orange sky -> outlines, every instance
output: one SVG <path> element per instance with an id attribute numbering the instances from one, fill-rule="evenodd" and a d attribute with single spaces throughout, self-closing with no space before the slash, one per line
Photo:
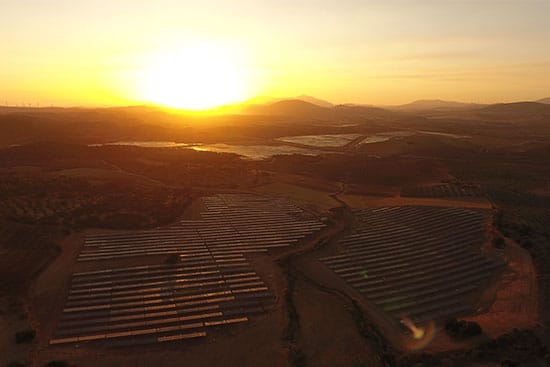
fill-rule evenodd
<path id="1" fill-rule="evenodd" d="M 475 102 L 492 102 L 537 99 L 550 96 L 550 21 L 550 1 L 524 0 L 437 0 L 427 1 L 321 0 L 299 1 L 283 0 L 137 1 L 19 0 L 0 2 L 0 33 L 2 40 L 0 63 L 0 104 L 80 105 L 85 106 L 160 103 L 202 107 L 264 95 L 277 97 L 307 94 L 339 103 L 397 104 L 424 98 L 437 98 Z M 194 60 L 187 55 L 203 45 L 210 51 Z"/>

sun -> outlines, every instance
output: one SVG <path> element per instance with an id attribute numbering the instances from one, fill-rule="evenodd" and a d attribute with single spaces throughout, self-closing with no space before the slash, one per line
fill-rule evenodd
<path id="1" fill-rule="evenodd" d="M 144 100 L 168 107 L 192 110 L 205 110 L 223 105 L 242 101 L 247 98 L 247 91 L 246 74 L 243 68 L 239 66 L 237 57 L 223 47 L 207 44 L 197 44 L 180 49 L 155 55 L 146 70 L 144 88 Z"/>

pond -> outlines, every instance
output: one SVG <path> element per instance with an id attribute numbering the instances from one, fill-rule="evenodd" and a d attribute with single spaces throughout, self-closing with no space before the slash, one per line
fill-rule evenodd
<path id="1" fill-rule="evenodd" d="M 234 153 L 249 159 L 258 160 L 269 158 L 275 155 L 290 155 L 294 154 L 311 155 L 317 155 L 323 152 L 311 149 L 301 148 L 283 145 L 232 145 L 220 143 L 219 144 L 201 145 L 190 146 L 189 148 L 199 151 L 208 151 L 222 153 Z"/>
<path id="2" fill-rule="evenodd" d="M 361 134 L 323 134 L 321 135 L 313 135 L 293 136 L 289 136 L 278 138 L 277 140 L 284 142 L 299 144 L 317 147 L 341 147 L 347 144 L 361 136 Z"/>
<path id="3" fill-rule="evenodd" d="M 384 132 L 378 133 L 371 135 L 366 136 L 361 142 L 360 144 L 369 144 L 383 142 L 388 141 L 395 138 L 404 137 L 410 136 L 416 133 L 412 131 L 392 131 L 390 132 Z"/>
<path id="4" fill-rule="evenodd" d="M 186 147 L 190 144 L 171 142 L 173 141 L 120 141 L 118 142 L 105 143 L 95 144 L 89 144 L 89 146 L 108 146 L 112 145 L 133 146 L 153 148 L 162 148 L 169 147 L 167 148 L 180 147 Z"/>

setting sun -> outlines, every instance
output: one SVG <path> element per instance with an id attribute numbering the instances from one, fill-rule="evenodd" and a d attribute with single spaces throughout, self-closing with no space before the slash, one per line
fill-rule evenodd
<path id="1" fill-rule="evenodd" d="M 241 101 L 247 98 L 247 84 L 244 69 L 238 65 L 236 56 L 231 54 L 227 48 L 205 44 L 198 44 L 178 50 L 161 54 L 154 57 L 146 70 L 143 96 L 146 101 L 169 107 L 196 110 L 212 108 L 222 105 Z"/>

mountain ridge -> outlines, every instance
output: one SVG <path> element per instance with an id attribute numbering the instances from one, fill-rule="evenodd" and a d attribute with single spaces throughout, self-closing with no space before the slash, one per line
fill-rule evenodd
<path id="1" fill-rule="evenodd" d="M 475 109 L 480 108 L 487 105 L 474 103 L 460 102 L 454 101 L 450 101 L 438 99 L 420 99 L 409 103 L 395 106 L 387 107 L 386 108 L 401 110 L 408 110 L 412 111 L 425 110 L 445 110 L 468 109 Z"/>

